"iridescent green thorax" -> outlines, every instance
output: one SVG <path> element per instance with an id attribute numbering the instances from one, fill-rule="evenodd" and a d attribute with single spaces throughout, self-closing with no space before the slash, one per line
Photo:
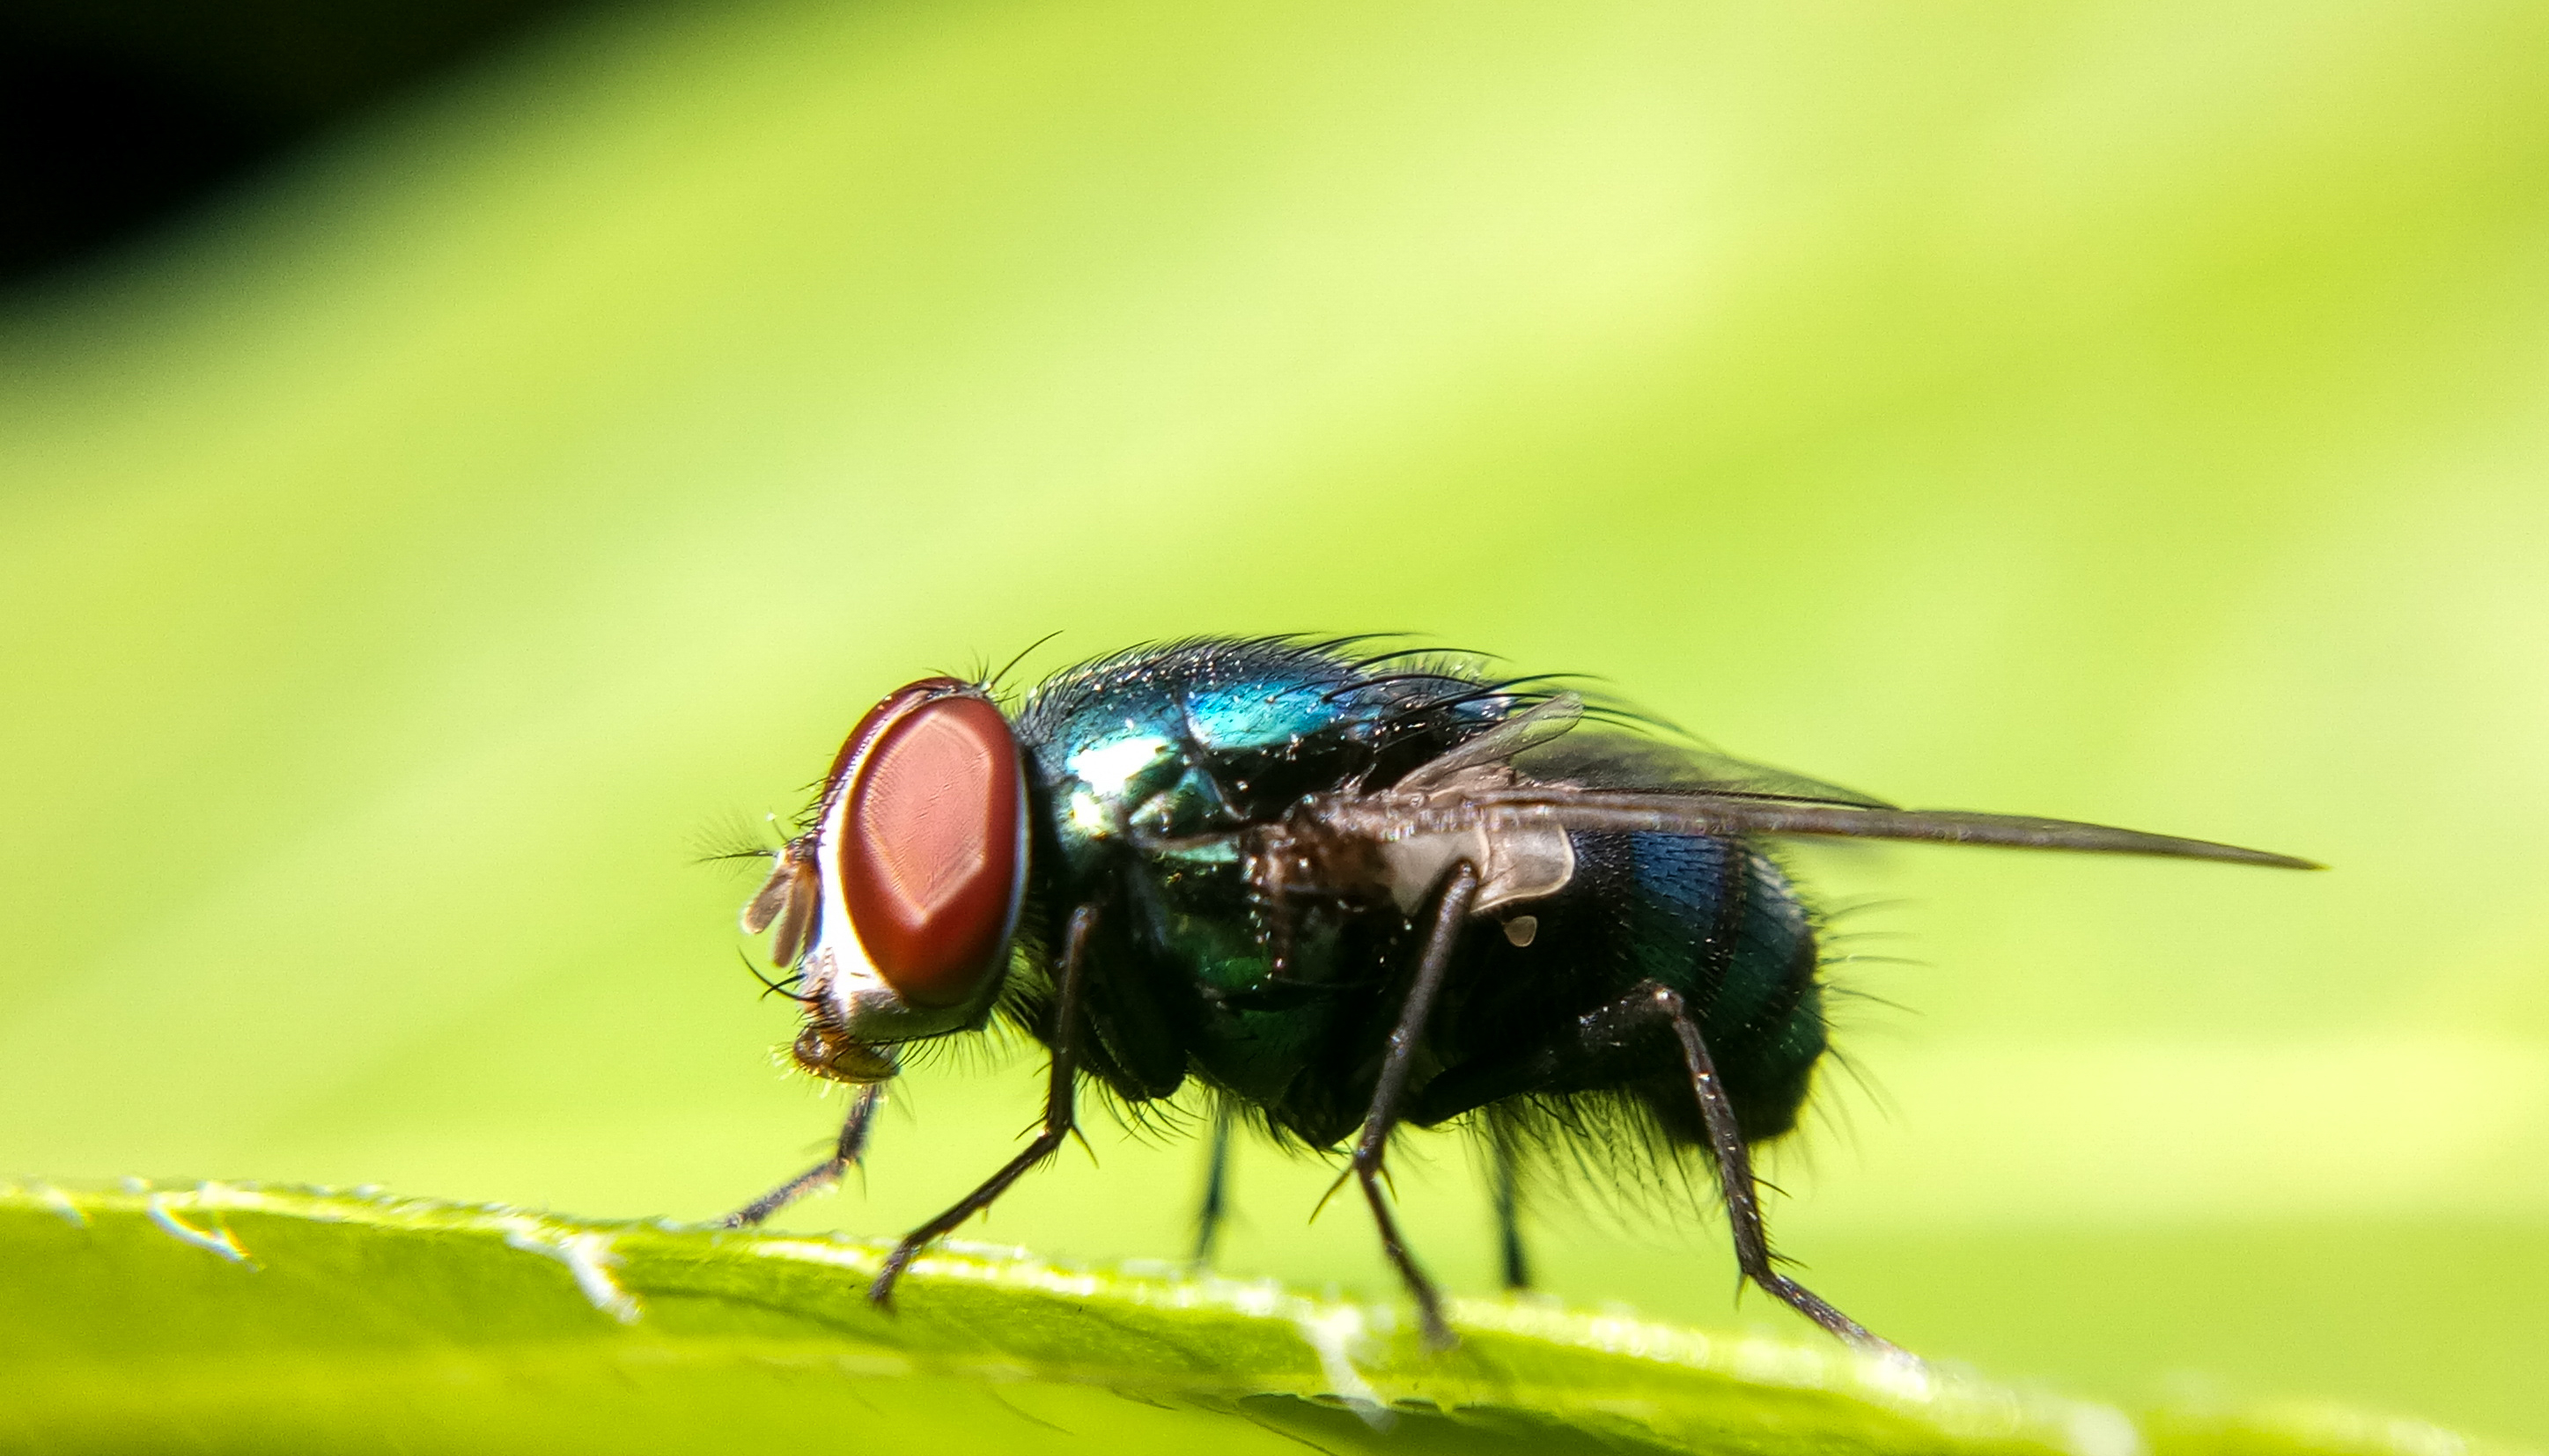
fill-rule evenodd
<path id="1" fill-rule="evenodd" d="M 1059 840 L 1075 868 L 1093 863 L 1107 847 L 1205 836 L 1273 816 L 1300 795 L 1358 780 L 1381 787 L 1431 756 L 1498 721 L 1509 702 L 1453 666 L 1405 666 L 1387 675 L 1360 669 L 1335 655 L 1283 643 L 1207 641 L 1124 653 L 1068 671 L 1039 685 L 1015 715 L 1019 736 L 1051 800 Z"/>
<path id="2" fill-rule="evenodd" d="M 1113 902 L 1109 938 L 1131 977 L 1150 981 L 1159 1017 L 1123 1006 L 1119 1022 L 1162 1021 L 1209 1077 L 1256 1099 L 1277 1101 L 1313 1060 L 1341 1015 L 1359 1013 L 1372 988 L 1370 931 L 1318 908 L 1292 914 L 1278 931 L 1251 896 L 1235 831 L 1276 817 L 1302 795 L 1356 782 L 1380 786 L 1500 719 L 1510 701 L 1454 668 L 1411 663 L 1360 668 L 1336 654 L 1279 642 L 1201 642 L 1127 653 L 1064 673 L 1040 685 L 1015 715 L 1020 740 L 1051 824 L 1054 865 L 1037 867 L 1039 889 L 1055 903 L 1098 898 Z M 1138 1046 L 1108 1046 L 1138 1085 L 1155 1093 L 1187 1068 Z"/>

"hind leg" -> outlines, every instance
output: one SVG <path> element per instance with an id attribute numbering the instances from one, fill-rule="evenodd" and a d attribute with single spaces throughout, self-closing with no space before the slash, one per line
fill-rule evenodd
<path id="1" fill-rule="evenodd" d="M 1515 1096 L 1608 1085 L 1653 1074 L 1666 1046 L 1675 1046 L 1699 1111 L 1743 1276 L 1819 1325 L 1850 1343 L 1876 1350 L 1897 1349 L 1781 1271 L 1770 1245 L 1749 1157 L 1734 1108 L 1697 1024 L 1679 993 L 1652 980 L 1568 1024 L 1547 1042 L 1493 1062 L 1468 1064 L 1436 1078 L 1409 1120 L 1428 1127 Z M 1500 1206 L 1500 1226 L 1510 1228 Z"/>

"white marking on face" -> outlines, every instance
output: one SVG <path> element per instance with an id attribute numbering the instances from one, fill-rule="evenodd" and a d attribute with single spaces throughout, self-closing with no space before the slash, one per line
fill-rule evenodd
<path id="1" fill-rule="evenodd" d="M 846 777 L 825 809 L 818 836 L 815 860 L 821 883 L 821 900 L 816 941 L 808 956 L 817 988 L 838 1020 L 850 1025 L 860 1002 L 879 992 L 892 995 L 858 939 L 848 915 L 838 849 L 845 841 L 850 786 Z"/>

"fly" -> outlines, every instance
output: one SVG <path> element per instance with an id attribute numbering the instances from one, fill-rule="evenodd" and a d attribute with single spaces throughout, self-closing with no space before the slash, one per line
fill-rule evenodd
<path id="1" fill-rule="evenodd" d="M 900 1240 L 869 1289 L 881 1307 L 918 1252 L 990 1205 L 1070 1137 L 1084 1080 L 1137 1105 L 1203 1084 L 1215 1108 L 1202 1250 L 1224 1209 L 1228 1138 L 1244 1118 L 1296 1148 L 1345 1151 L 1390 1260 L 1415 1302 L 1430 1344 L 1451 1343 L 1440 1295 L 1401 1237 L 1382 1179 L 1389 1137 L 1401 1127 L 1474 1126 L 1488 1145 L 1507 1284 L 1529 1283 L 1515 1188 L 1524 1147 L 1622 1116 L 1712 1166 L 1744 1276 L 1844 1341 L 1888 1345 L 1780 1270 L 1770 1253 L 1749 1149 L 1792 1129 L 1828 1041 L 1814 916 L 1763 841 L 1828 836 L 2170 857 L 2293 868 L 2317 867 L 2289 856 L 2067 821 L 1900 807 L 1673 743 L 1542 679 L 1490 680 L 1461 658 L 1359 651 L 1363 639 L 1200 639 L 1134 649 L 1061 672 L 1004 709 L 987 683 L 935 677 L 902 687 L 866 714 L 835 757 L 816 802 L 743 914 L 806 1009 L 792 1054 L 806 1071 L 859 1087 L 832 1156 L 724 1221 L 751 1227 L 857 1164 L 904 1045 L 1012 1023 L 1051 1052 L 1044 1120 L 1032 1142 L 962 1200 Z"/>

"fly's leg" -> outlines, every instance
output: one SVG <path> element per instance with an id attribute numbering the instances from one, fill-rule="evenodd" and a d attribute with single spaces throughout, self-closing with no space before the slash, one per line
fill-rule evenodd
<path id="1" fill-rule="evenodd" d="M 906 1268 L 925 1246 L 990 1206 L 1022 1175 L 1051 1156 L 1073 1132 L 1077 1035 L 1086 970 L 1086 952 L 1096 917 L 1095 907 L 1085 905 L 1074 911 L 1067 929 L 1059 988 L 1047 1102 L 1042 1130 L 1028 1146 L 964 1199 L 906 1235 L 891 1253 L 869 1290 L 870 1302 L 891 1310 L 894 1287 Z"/>
<path id="2" fill-rule="evenodd" d="M 811 1193 L 831 1186 L 862 1160 L 876 1111 L 884 1099 L 884 1082 L 861 1085 L 849 1110 L 833 1155 L 821 1163 L 720 1221 L 722 1227 L 730 1228 L 752 1228 Z"/>
<path id="3" fill-rule="evenodd" d="M 1221 1226 L 1227 1215 L 1229 1165 L 1236 1121 L 1235 1103 L 1223 1098 L 1215 1106 L 1205 1185 L 1197 1219 L 1197 1237 L 1192 1261 L 1199 1268 L 1210 1269 Z"/>
<path id="4" fill-rule="evenodd" d="M 1519 1227 L 1521 1207 L 1518 1163 L 1520 1150 L 1514 1130 L 1500 1121 L 1490 1125 L 1489 1139 L 1493 1203 L 1496 1219 L 1504 1288 L 1524 1291 L 1532 1286 L 1528 1257 Z"/>
<path id="5" fill-rule="evenodd" d="M 1410 1119 L 1428 1127 L 1532 1092 L 1611 1085 L 1653 1072 L 1654 1035 L 1669 1026 L 1700 1109 L 1743 1275 L 1841 1338 L 1873 1350 L 1896 1350 L 1778 1270 L 1771 1253 L 1748 1156 L 1734 1110 L 1700 1032 L 1680 993 L 1650 980 L 1559 1028 L 1549 1041 L 1498 1060 L 1456 1067 L 1431 1080 Z"/>
<path id="6" fill-rule="evenodd" d="M 1853 1345 L 1880 1351 L 1900 1351 L 1774 1267 L 1747 1150 L 1735 1114 L 1698 1028 L 1679 993 L 1652 984 L 1644 992 L 1669 1021 L 1680 1045 L 1718 1170 L 1721 1196 L 1728 1212 L 1739 1266 L 1746 1277 L 1822 1327 Z"/>
<path id="7" fill-rule="evenodd" d="M 1447 873 L 1422 956 L 1389 1042 L 1364 1129 L 1353 1152 L 1352 1165 L 1376 1222 L 1385 1252 L 1418 1304 L 1427 1345 L 1446 1350 L 1457 1342 L 1442 1315 L 1440 1295 L 1406 1249 L 1384 1196 L 1381 1180 L 1388 1136 L 1402 1118 L 1406 1086 L 1423 1033 L 1453 957 L 1459 933 L 1478 892 L 1479 876 L 1474 866 L 1462 860 Z"/>

